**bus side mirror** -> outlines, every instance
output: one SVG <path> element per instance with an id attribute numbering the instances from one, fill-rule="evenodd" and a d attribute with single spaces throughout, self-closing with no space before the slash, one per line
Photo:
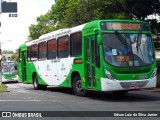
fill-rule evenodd
<path id="1" fill-rule="evenodd" d="M 101 35 L 97 35 L 98 46 L 99 45 L 103 44 L 102 43 L 102 36 Z"/>

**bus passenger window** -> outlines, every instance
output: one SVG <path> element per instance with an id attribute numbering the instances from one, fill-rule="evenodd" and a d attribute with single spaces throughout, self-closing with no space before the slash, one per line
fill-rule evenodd
<path id="1" fill-rule="evenodd" d="M 27 47 L 27 60 L 30 61 L 31 49 L 30 47 Z"/>
<path id="2" fill-rule="evenodd" d="M 76 56 L 81 55 L 82 51 L 82 33 L 80 32 L 76 33 L 75 33 L 70 36 L 70 40 L 71 50 L 71 56 Z"/>
<path id="3" fill-rule="evenodd" d="M 56 58 L 56 39 L 52 40 L 51 40 L 47 42 L 47 59 L 52 59 Z"/>
<path id="4" fill-rule="evenodd" d="M 39 43 L 38 48 L 38 59 L 41 60 L 45 60 L 46 58 L 46 53 L 47 55 L 46 50 L 47 48 L 46 43 L 47 42 L 41 42 L 43 43 Z"/>
<path id="5" fill-rule="evenodd" d="M 37 49 L 38 49 L 37 45 L 32 45 L 31 48 L 31 59 L 32 61 L 36 61 L 37 59 Z"/>
<path id="6" fill-rule="evenodd" d="M 63 36 L 65 37 L 58 38 L 58 58 L 65 58 L 69 56 L 69 37 L 67 36 Z"/>

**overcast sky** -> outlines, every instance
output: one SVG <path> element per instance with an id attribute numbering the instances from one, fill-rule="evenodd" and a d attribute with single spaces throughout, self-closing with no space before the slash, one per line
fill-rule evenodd
<path id="1" fill-rule="evenodd" d="M 29 32 L 28 28 L 31 24 L 35 24 L 36 22 L 36 18 L 42 14 L 44 14 L 49 10 L 50 10 L 52 5 L 54 4 L 54 0 L 12 0 L 10 1 L 12 2 L 17 2 L 18 4 L 18 17 L 16 18 L 12 17 L 14 18 L 9 17 L 9 13 L 2 13 L 0 17 L 1 22 L 0 35 L 0 40 L 2 44 L 2 46 L 1 46 L 3 50 L 11 50 L 15 51 L 18 47 L 18 46 L 26 41 L 29 34 Z M 6 42 L 4 41 L 11 40 L 11 42 Z M 2 0 L 8 2 L 9 0 Z"/>

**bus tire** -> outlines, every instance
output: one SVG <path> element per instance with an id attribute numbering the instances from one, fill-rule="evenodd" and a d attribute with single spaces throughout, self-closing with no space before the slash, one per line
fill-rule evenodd
<path id="1" fill-rule="evenodd" d="M 122 90 L 118 91 L 114 91 L 113 92 L 112 91 L 113 95 L 118 96 L 123 96 L 127 94 L 128 92 L 128 90 Z"/>
<path id="2" fill-rule="evenodd" d="M 75 94 L 75 95 L 80 96 L 86 96 L 87 92 L 87 91 L 82 89 L 82 85 L 81 80 L 79 75 L 76 75 L 73 79 L 73 90 Z"/>
<path id="3" fill-rule="evenodd" d="M 47 88 L 47 86 L 43 85 L 39 85 L 38 80 L 38 78 L 36 74 L 34 74 L 33 79 L 33 86 L 35 90 L 42 90 Z"/>

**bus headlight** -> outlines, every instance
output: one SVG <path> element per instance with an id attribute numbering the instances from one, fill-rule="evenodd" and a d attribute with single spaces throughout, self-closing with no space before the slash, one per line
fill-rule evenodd
<path id="1" fill-rule="evenodd" d="M 151 78 L 150 76 L 151 79 L 155 77 L 157 74 L 157 68 L 155 68 L 153 72 Z"/>
<path id="2" fill-rule="evenodd" d="M 113 75 L 112 77 L 112 75 L 108 70 L 104 69 L 105 73 L 109 79 L 114 80 L 115 79 Z"/>

